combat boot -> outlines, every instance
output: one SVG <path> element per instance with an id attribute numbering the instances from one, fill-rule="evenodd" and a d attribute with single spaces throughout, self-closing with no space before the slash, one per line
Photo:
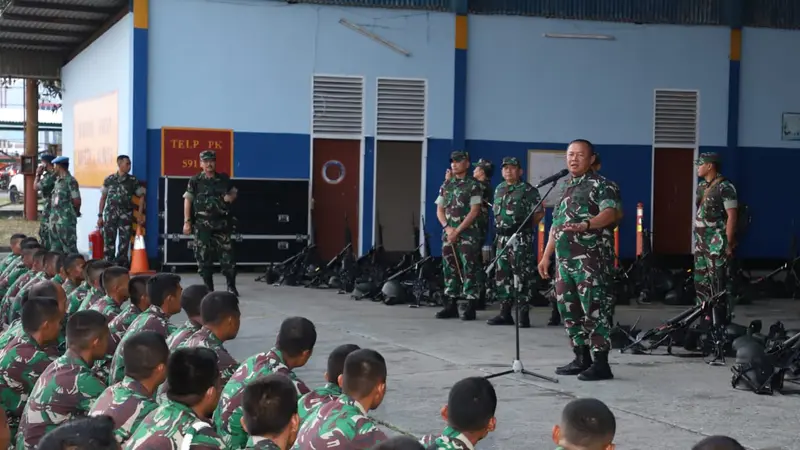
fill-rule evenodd
<path id="1" fill-rule="evenodd" d="M 578 375 L 578 379 L 582 381 L 595 381 L 613 379 L 613 374 L 608 363 L 608 351 L 598 351 L 594 353 L 594 361 L 589 368 Z"/>
<path id="2" fill-rule="evenodd" d="M 202 278 L 204 283 L 209 290 L 210 291 L 214 291 L 213 276 L 209 274 L 210 275 L 202 275 Z"/>
<path id="3" fill-rule="evenodd" d="M 511 304 L 508 302 L 503 302 L 501 306 L 500 314 L 486 321 L 488 325 L 514 325 L 514 321 L 511 312 Z"/>
<path id="4" fill-rule="evenodd" d="M 531 326 L 530 318 L 529 307 L 523 306 L 519 312 L 519 328 L 530 328 Z"/>
<path id="5" fill-rule="evenodd" d="M 233 275 L 228 275 L 227 277 L 226 275 L 227 289 L 228 292 L 233 294 L 234 295 L 238 298 L 240 295 L 235 285 L 235 276 Z"/>
<path id="6" fill-rule="evenodd" d="M 592 364 L 591 353 L 590 349 L 588 345 L 581 346 L 576 346 L 572 348 L 576 358 L 568 364 L 557 368 L 555 373 L 559 375 L 578 375 L 590 368 Z"/>
<path id="7" fill-rule="evenodd" d="M 443 298 L 443 309 L 436 313 L 435 317 L 439 319 L 443 319 L 456 318 L 459 316 L 458 308 L 455 299 L 447 298 Z"/>
<path id="8" fill-rule="evenodd" d="M 550 326 L 557 326 L 561 325 L 561 318 L 560 314 L 558 310 L 557 303 L 553 302 L 552 304 L 551 315 L 547 325 Z"/>
<path id="9" fill-rule="evenodd" d="M 476 299 L 470 299 L 466 300 L 460 315 L 462 320 L 467 321 L 471 321 L 476 319 L 476 311 L 475 307 L 476 303 Z"/>

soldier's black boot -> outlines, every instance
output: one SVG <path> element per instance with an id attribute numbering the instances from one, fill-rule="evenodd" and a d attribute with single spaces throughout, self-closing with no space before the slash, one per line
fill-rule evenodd
<path id="1" fill-rule="evenodd" d="M 555 373 L 559 375 L 578 375 L 590 368 L 592 364 L 591 353 L 588 345 L 576 346 L 572 348 L 576 358 L 568 364 L 557 368 Z"/>
<path id="2" fill-rule="evenodd" d="M 511 312 L 511 303 L 507 302 L 503 302 L 501 306 L 500 314 L 486 321 L 488 325 L 514 325 L 514 321 Z"/>
<path id="3" fill-rule="evenodd" d="M 213 276 L 209 274 L 210 275 L 202 275 L 202 278 L 204 283 L 209 290 L 210 291 L 214 291 Z"/>
<path id="4" fill-rule="evenodd" d="M 531 328 L 530 315 L 530 311 L 528 306 L 522 306 L 519 312 L 519 324 L 520 328 Z"/>
<path id="5" fill-rule="evenodd" d="M 456 318 L 459 316 L 458 308 L 455 299 L 445 297 L 443 300 L 444 305 L 443 309 L 436 313 L 435 317 L 439 319 L 443 319 Z"/>
<path id="6" fill-rule="evenodd" d="M 460 315 L 461 315 L 461 320 L 467 321 L 471 321 L 476 319 L 476 311 L 475 307 L 478 299 L 469 299 L 466 300 Z"/>
<path id="7" fill-rule="evenodd" d="M 557 326 L 561 325 L 561 318 L 560 314 L 558 310 L 557 303 L 553 302 L 552 301 L 551 316 L 547 325 L 550 326 Z"/>
<path id="8" fill-rule="evenodd" d="M 613 374 L 608 363 L 608 351 L 598 351 L 594 353 L 594 361 L 589 368 L 578 375 L 578 379 L 582 381 L 595 381 L 613 379 Z"/>
<path id="9" fill-rule="evenodd" d="M 486 310 L 487 305 L 486 296 L 486 290 L 482 288 L 479 298 L 477 299 L 475 309 L 478 310 L 482 310 L 480 311 Z"/>
<path id="10" fill-rule="evenodd" d="M 238 298 L 240 295 L 235 285 L 235 275 L 228 275 L 227 277 L 226 275 L 227 286 L 227 290 L 228 292 L 233 294 L 234 295 Z"/>

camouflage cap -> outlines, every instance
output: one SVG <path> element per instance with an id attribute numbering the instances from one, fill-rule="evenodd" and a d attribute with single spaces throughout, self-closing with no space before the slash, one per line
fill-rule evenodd
<path id="1" fill-rule="evenodd" d="M 203 161 L 215 161 L 216 159 L 216 155 L 214 151 L 210 150 L 205 150 L 200 153 L 200 160 Z"/>
<path id="2" fill-rule="evenodd" d="M 503 167 L 507 165 L 517 166 L 515 167 L 521 168 L 521 166 L 517 158 L 515 157 L 504 157 L 502 163 Z"/>
<path id="3" fill-rule="evenodd" d="M 491 177 L 493 173 L 494 167 L 493 163 L 486 159 L 481 158 L 476 163 L 472 163 L 474 167 L 480 167 L 484 172 L 487 177 Z"/>
<path id="4" fill-rule="evenodd" d="M 469 156 L 468 152 L 460 151 L 453 151 L 451 154 L 450 159 L 451 163 L 453 161 L 459 162 L 465 160 L 469 160 Z"/>
<path id="5" fill-rule="evenodd" d="M 696 165 L 699 166 L 708 163 L 717 163 L 721 160 L 718 154 L 713 152 L 707 152 L 705 153 L 701 153 L 696 161 Z"/>

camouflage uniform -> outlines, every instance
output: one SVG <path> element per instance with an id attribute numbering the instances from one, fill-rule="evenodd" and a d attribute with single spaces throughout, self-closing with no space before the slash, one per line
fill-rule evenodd
<path id="1" fill-rule="evenodd" d="M 144 190 L 137 178 L 129 174 L 114 173 L 105 178 L 101 192 L 107 196 L 101 216 L 103 220 L 102 232 L 104 243 L 104 258 L 109 261 L 128 261 L 128 255 L 131 239 L 134 205 L 132 201 L 134 196 L 144 196 Z M 114 245 L 119 236 L 118 251 L 116 255 Z"/>
<path id="2" fill-rule="evenodd" d="M 251 450 L 249 449 L 256 450 L 281 450 L 281 448 L 271 440 L 266 438 L 260 437 L 253 437 L 252 439 L 253 443 L 247 446 L 246 449 Z"/>
<path id="3" fill-rule="evenodd" d="M 201 325 L 189 320 L 188 320 L 171 334 L 167 339 L 167 344 L 170 350 L 173 351 L 195 333 L 201 329 Z"/>
<path id="4" fill-rule="evenodd" d="M 45 170 L 39 181 L 39 190 L 41 191 L 44 203 L 40 220 L 39 234 L 41 243 L 44 248 L 48 249 L 52 249 L 52 240 L 50 236 L 49 221 L 52 210 L 52 200 L 51 196 L 55 186 L 56 175 L 53 170 Z"/>
<path id="5" fill-rule="evenodd" d="M 461 232 L 455 245 L 447 243 L 447 234 L 443 231 L 442 261 L 445 286 L 445 309 L 436 314 L 438 318 L 457 317 L 456 301 L 462 300 L 467 302 L 462 318 L 466 320 L 474 320 L 476 301 L 479 297 L 481 261 L 481 230 L 479 220 L 475 220 L 469 227 Z M 444 208 L 448 226 L 456 228 L 462 223 L 469 213 L 472 206 L 483 204 L 483 189 L 480 183 L 471 177 L 467 176 L 461 179 L 455 177 L 441 186 L 435 203 Z M 468 157 L 462 152 L 452 152 L 451 159 L 458 161 Z"/>
<path id="6" fill-rule="evenodd" d="M 105 316 L 110 321 L 117 317 L 121 312 L 122 308 L 117 302 L 108 295 L 104 295 L 98 299 L 90 302 L 87 309 L 99 312 Z"/>
<path id="7" fill-rule="evenodd" d="M 369 449 L 382 442 L 388 440 L 386 434 L 376 426 L 368 416 L 365 408 L 346 394 L 342 394 L 341 396 L 330 402 L 321 406 L 314 417 L 304 422 L 298 432 L 297 438 L 292 450 L 316 449 L 331 449 L 354 450 Z"/>
<path id="8" fill-rule="evenodd" d="M 123 443 L 129 439 L 136 428 L 150 412 L 156 409 L 158 405 L 140 382 L 126 376 L 122 381 L 107 388 L 95 402 L 89 413 L 90 416 L 107 415 L 113 418 L 115 426 L 114 434 L 119 443 Z"/>
<path id="9" fill-rule="evenodd" d="M 222 341 L 208 328 L 203 327 L 177 348 L 182 348 L 205 347 L 214 350 L 217 355 L 218 361 L 218 365 L 221 375 L 221 382 L 224 386 L 236 370 L 239 364 L 230 354 L 224 346 Z"/>
<path id="10" fill-rule="evenodd" d="M 118 344 L 131 324 L 138 315 L 141 314 L 141 310 L 135 305 L 129 302 L 124 306 L 119 314 L 109 322 L 109 329 L 111 337 L 114 343 Z"/>
<path id="11" fill-rule="evenodd" d="M 62 287 L 64 290 L 66 295 L 69 296 L 74 290 L 78 288 L 78 286 L 74 284 L 72 280 L 68 279 L 62 283 Z"/>
<path id="12" fill-rule="evenodd" d="M 610 343 L 608 317 L 604 313 L 607 296 L 607 262 L 605 246 L 602 237 L 602 230 L 593 229 L 583 232 L 566 231 L 560 228 L 566 224 L 579 224 L 587 221 L 609 208 L 617 209 L 616 198 L 605 179 L 594 173 L 590 172 L 578 177 L 571 177 L 566 181 L 564 194 L 554 209 L 552 226 L 555 243 L 556 269 L 555 290 L 560 312 L 573 345 L 578 347 L 590 344 L 594 351 L 608 352 Z"/>
<path id="13" fill-rule="evenodd" d="M 149 450 L 153 449 L 164 450 L 217 450 L 226 448 L 212 426 L 202 419 L 188 406 L 172 400 L 167 400 L 146 416 L 135 430 L 128 441 L 123 445 L 124 450 Z"/>
<path id="14" fill-rule="evenodd" d="M 716 178 L 709 183 L 705 179 L 699 182 L 696 194 L 696 215 L 694 227 L 694 280 L 696 295 L 696 304 L 709 299 L 715 294 L 729 286 L 729 275 L 728 271 L 729 259 L 727 252 L 729 243 L 726 232 L 727 216 L 727 209 L 738 208 L 738 198 L 736 189 L 732 183 L 721 175 L 717 174 Z M 719 161 L 718 155 L 711 153 L 702 153 L 697 161 L 697 165 Z M 731 301 L 728 313 L 732 312 L 733 305 Z M 729 300 L 734 296 L 728 295 Z"/>
<path id="15" fill-rule="evenodd" d="M 608 299 L 604 304 L 604 313 L 609 317 L 608 322 L 609 326 L 613 326 L 613 319 L 616 301 L 616 292 L 614 288 L 615 278 L 615 262 L 617 257 L 615 247 L 614 229 L 619 225 L 615 222 L 610 225 L 602 229 L 602 233 L 603 249 L 605 252 L 608 286 L 606 294 Z M 617 205 L 617 210 L 621 212 L 622 208 L 621 192 L 617 183 L 597 174 L 601 178 L 605 181 L 609 190 L 614 197 Z M 596 159 L 596 165 L 598 160 Z"/>
<path id="16" fill-rule="evenodd" d="M 83 300 L 95 292 L 94 287 L 90 286 L 89 281 L 85 281 L 71 291 L 67 296 L 67 316 L 71 315 L 77 312 L 83 302 Z"/>
<path id="17" fill-rule="evenodd" d="M 51 250 L 67 254 L 78 253 L 76 229 L 78 213 L 73 204 L 73 200 L 81 198 L 77 180 L 67 171 L 63 176 L 57 176 L 51 198 L 53 208 L 49 220 L 49 228 L 50 238 L 52 239 Z"/>
<path id="18" fill-rule="evenodd" d="M 230 203 L 224 201 L 223 197 L 234 189 L 228 174 L 217 173 L 210 179 L 202 172 L 189 179 L 184 198 L 192 201 L 192 217 L 191 222 L 194 235 L 194 253 L 198 266 L 198 272 L 211 291 L 213 288 L 213 264 L 218 261 L 221 267 L 221 272 L 225 276 L 229 286 L 233 285 L 235 278 L 235 266 L 232 241 L 233 225 L 233 218 L 230 211 Z M 203 151 L 200 156 L 202 161 L 216 160 L 214 151 Z"/>
<path id="19" fill-rule="evenodd" d="M 510 314 L 515 298 L 519 298 L 521 327 L 530 327 L 529 311 L 531 299 L 536 287 L 535 268 L 535 254 L 533 242 L 533 210 L 541 200 L 540 192 L 526 181 L 518 180 L 515 184 L 511 185 L 504 181 L 495 190 L 493 211 L 495 223 L 495 254 L 499 254 L 509 241 L 512 235 L 523 225 L 523 221 L 528 220 L 519 232 L 516 243 L 508 247 L 499 258 L 495 270 L 495 296 L 501 303 L 501 314 L 489 321 L 489 325 L 513 325 L 513 320 Z M 517 158 L 508 158 L 503 159 L 503 165 L 520 166 Z M 519 293 L 514 292 L 514 275 L 519 277 Z"/>
<path id="20" fill-rule="evenodd" d="M 147 310 L 137 316 L 126 331 L 116 348 L 112 361 L 110 370 L 108 383 L 113 384 L 123 380 L 125 366 L 123 354 L 124 344 L 129 337 L 141 331 L 151 331 L 165 337 L 169 336 L 176 328 L 170 323 L 168 318 L 161 308 L 155 305 L 151 305 Z"/>
<path id="21" fill-rule="evenodd" d="M 107 386 L 92 374 L 90 367 L 78 354 L 71 350 L 67 350 L 66 354 L 57 359 L 49 366 L 35 384 L 24 410 L 17 438 L 17 450 L 25 450 L 34 449 L 44 435 L 69 419 L 87 414 L 93 402 Z"/>
<path id="22" fill-rule="evenodd" d="M 309 388 L 287 367 L 279 350 L 273 348 L 269 352 L 257 354 L 248 358 L 238 367 L 225 385 L 216 410 L 214 416 L 216 428 L 228 446 L 233 449 L 244 448 L 247 442 L 247 434 L 241 426 L 242 409 L 241 404 L 244 388 L 251 381 L 271 374 L 278 373 L 285 375 L 293 382 L 298 392 L 298 397 L 309 392 Z M 193 335 L 190 341 L 195 340 Z"/>
<path id="23" fill-rule="evenodd" d="M 31 336 L 24 332 L 19 336 L 12 336 L 2 347 L 0 351 L 0 401 L 6 413 L 13 442 L 25 405 L 36 381 L 55 358 L 47 354 Z"/>
<path id="24" fill-rule="evenodd" d="M 100 301 L 106 294 L 100 289 L 91 286 L 87 295 L 83 299 L 78 307 L 78 311 L 83 311 L 88 309 L 94 304 Z"/>
<path id="25" fill-rule="evenodd" d="M 0 264 L 0 273 L 5 273 L 6 269 L 22 260 L 20 255 L 9 253 L 3 260 Z"/>
<path id="26" fill-rule="evenodd" d="M 15 339 L 20 340 L 25 339 L 26 334 L 23 329 L 21 319 L 17 319 L 12 323 L 9 326 L 0 336 L 0 349 L 5 348 L 10 345 L 11 341 Z M 59 338 L 59 342 L 49 344 L 41 349 L 53 359 L 54 359 L 61 355 L 59 348 L 59 344 L 63 341 L 61 335 Z"/>
<path id="27" fill-rule="evenodd" d="M 446 426 L 441 435 L 427 435 L 420 439 L 420 443 L 428 450 L 474 450 L 474 446 L 468 438 L 462 433 L 449 426 Z"/>
<path id="28" fill-rule="evenodd" d="M 494 190 L 491 187 L 491 178 L 493 174 L 494 167 L 491 161 L 481 158 L 474 166 L 482 169 L 487 179 L 484 181 L 478 181 L 482 189 L 482 195 L 481 212 L 477 219 L 480 230 L 479 242 L 481 246 L 487 245 L 487 239 L 489 231 L 489 227 Z M 485 310 L 486 300 L 492 290 L 487 280 L 486 274 L 484 270 L 478 270 L 477 273 L 479 281 L 479 293 L 478 309 Z M 480 265 L 481 269 L 486 265 L 483 260 L 481 251 Z"/>
<path id="29" fill-rule="evenodd" d="M 328 382 L 324 386 L 313 389 L 312 391 L 305 394 L 298 400 L 298 414 L 301 426 L 305 420 L 311 416 L 312 411 L 321 405 L 326 404 L 332 400 L 342 395 L 342 389 L 336 383 Z"/>

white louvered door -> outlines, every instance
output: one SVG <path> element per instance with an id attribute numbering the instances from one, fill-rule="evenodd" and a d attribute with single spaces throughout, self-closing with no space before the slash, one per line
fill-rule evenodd
<path id="1" fill-rule="evenodd" d="M 313 82 L 313 114 L 312 129 L 314 135 L 319 136 L 351 138 L 361 136 L 363 132 L 364 108 L 364 77 L 314 75 Z"/>
<path id="2" fill-rule="evenodd" d="M 376 138 L 388 139 L 424 140 L 427 134 L 426 129 L 427 88 L 425 79 L 377 78 L 377 105 Z"/>
<path id="3" fill-rule="evenodd" d="M 654 122 L 654 145 L 662 147 L 696 147 L 698 140 L 698 99 L 699 95 L 698 91 L 680 90 L 655 90 Z"/>

